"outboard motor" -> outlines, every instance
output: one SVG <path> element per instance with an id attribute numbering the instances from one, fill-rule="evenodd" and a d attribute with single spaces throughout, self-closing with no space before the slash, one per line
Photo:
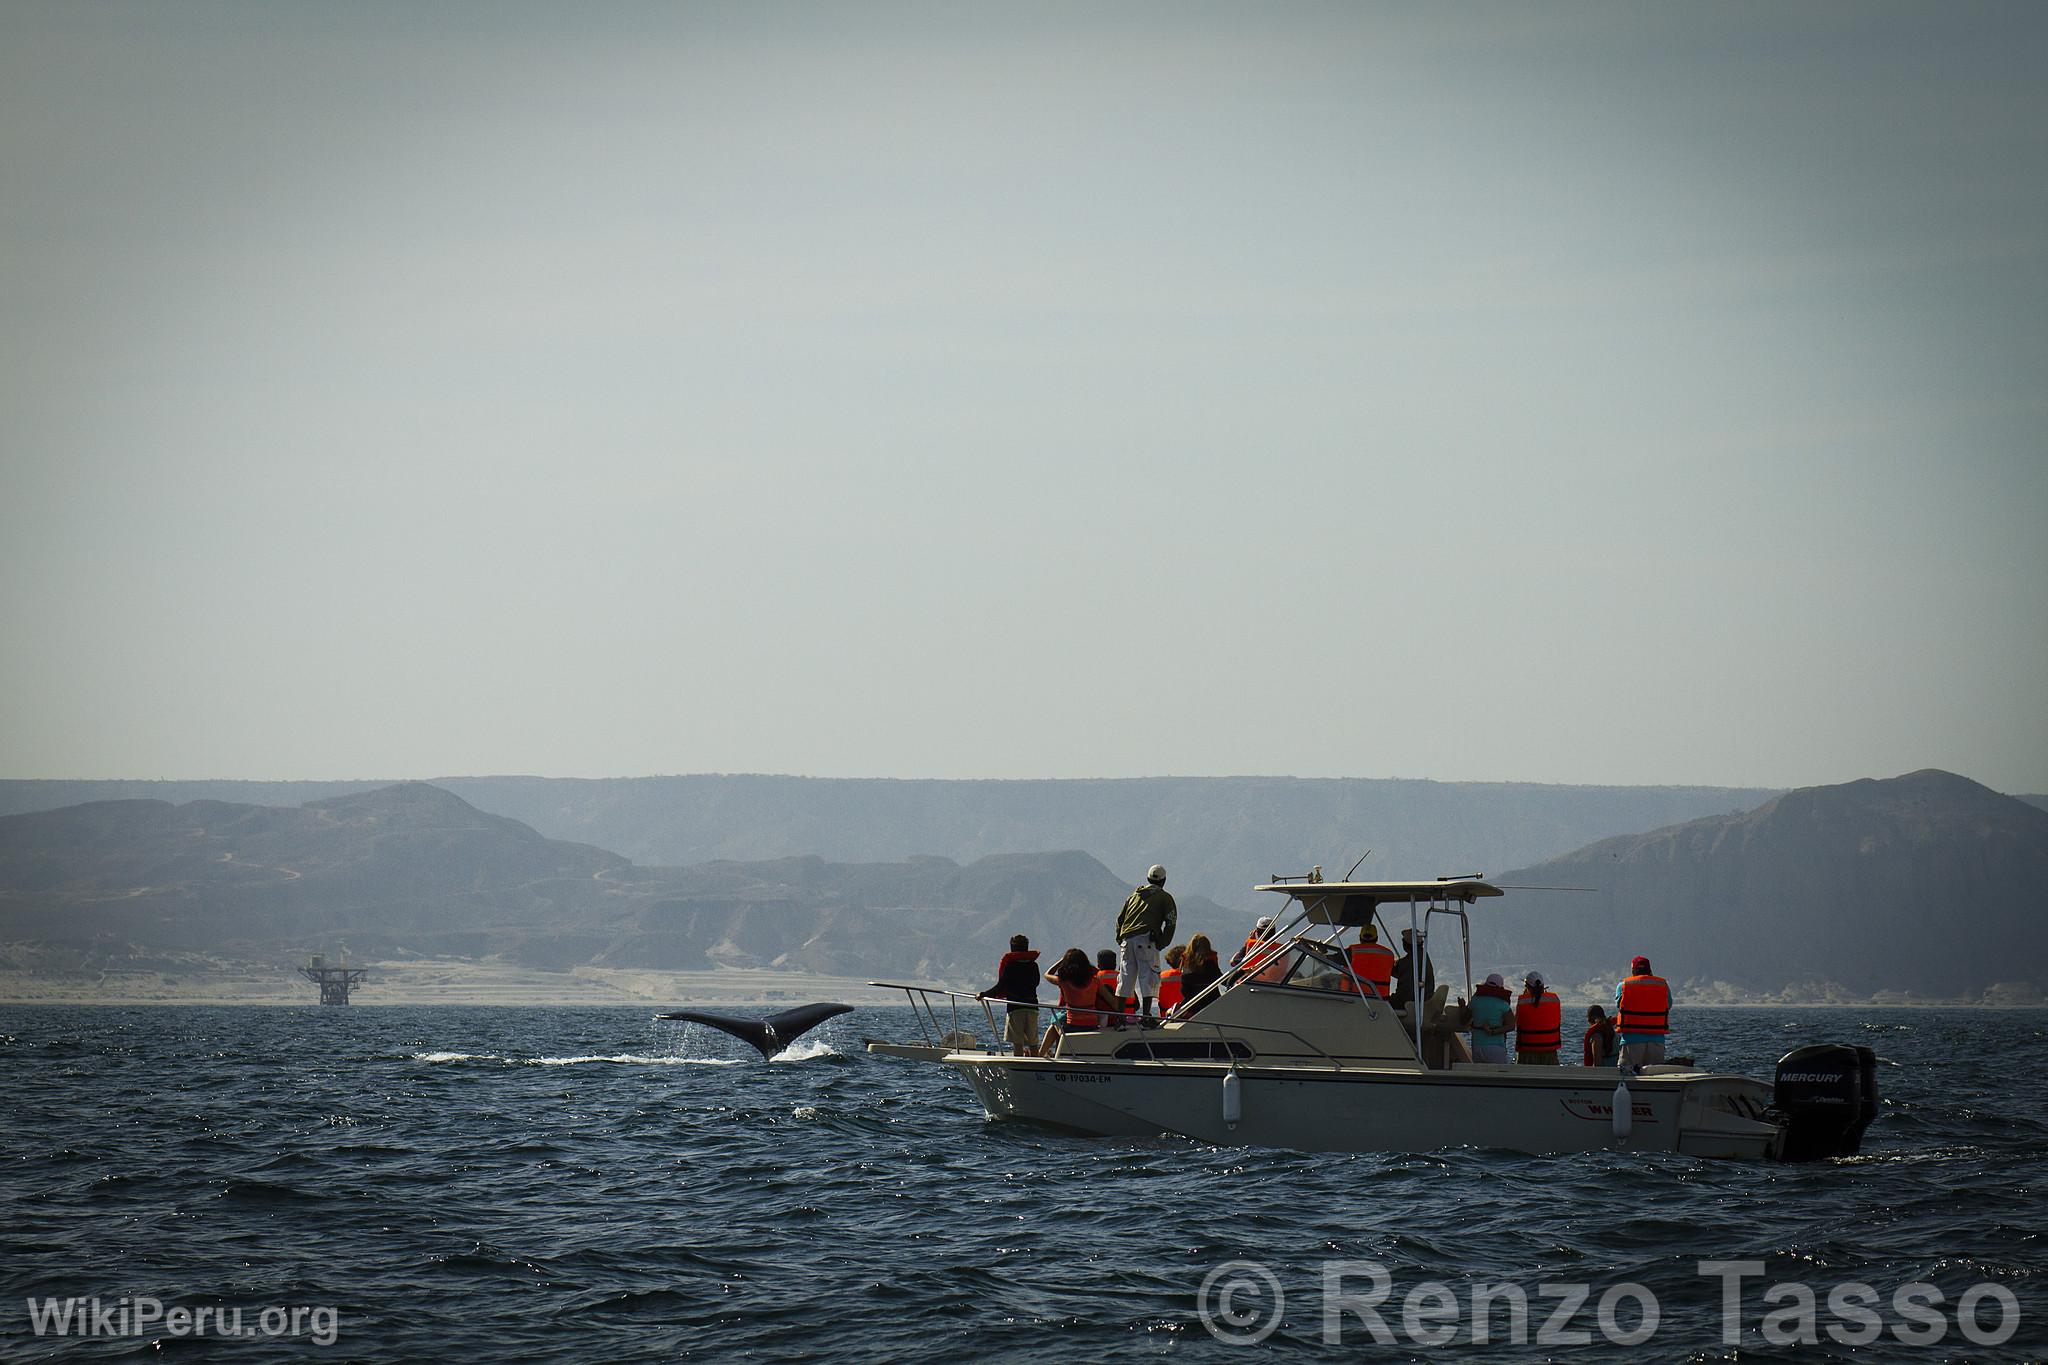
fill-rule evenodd
<path id="1" fill-rule="evenodd" d="M 1867 1047 L 1835 1044 L 1800 1047 L 1782 1057 L 1776 1071 L 1773 1103 L 1785 1122 L 1780 1160 L 1803 1161 L 1856 1155 L 1864 1131 L 1877 1114 L 1875 1052 Z"/>
<path id="2" fill-rule="evenodd" d="M 1864 1132 L 1877 1116 L 1879 1108 L 1879 1095 L 1877 1079 L 1877 1055 L 1872 1047 L 1859 1045 L 1856 1049 L 1861 1063 L 1860 1076 L 1862 1089 L 1861 1100 L 1861 1120 L 1854 1135 L 1858 1150 Z"/>

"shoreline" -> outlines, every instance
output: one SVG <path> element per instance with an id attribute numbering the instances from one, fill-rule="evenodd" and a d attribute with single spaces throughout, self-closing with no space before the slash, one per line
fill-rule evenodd
<path id="1" fill-rule="evenodd" d="M 568 972 L 547 972 L 465 960 L 441 959 L 395 963 L 359 962 L 371 974 L 354 993 L 351 1006 L 616 1006 L 724 1008 L 770 1006 L 784 1008 L 826 999 L 860 1005 L 902 1003 L 902 992 L 874 987 L 864 979 L 762 969 L 679 972 L 581 967 Z M 221 963 L 214 967 L 172 972 L 49 973 L 22 971 L 0 973 L 0 1006 L 55 1005 L 320 1006 L 317 988 L 291 970 L 267 965 Z"/>
<path id="2" fill-rule="evenodd" d="M 867 979 L 759 968 L 677 971 L 582 967 L 559 973 L 466 959 L 419 959 L 401 962 L 360 962 L 371 973 L 350 1001 L 354 1006 L 482 1006 L 548 1008 L 590 1006 L 786 1008 L 826 1000 L 864 1006 L 905 1004 L 902 991 L 874 986 Z M 22 969 L 0 972 L 0 1007 L 46 1005 L 129 1007 L 141 1005 L 200 1006 L 319 1007 L 317 989 L 291 969 L 271 964 L 211 959 L 175 971 L 45 972 Z M 1732 996 L 1724 985 L 1709 999 L 1686 1000 L 1682 988 L 1677 1003 L 1684 1009 L 1762 1008 L 1803 1009 L 2025 1010 L 2048 1007 L 2042 998 L 1944 998 L 1788 999 L 1771 995 Z"/>

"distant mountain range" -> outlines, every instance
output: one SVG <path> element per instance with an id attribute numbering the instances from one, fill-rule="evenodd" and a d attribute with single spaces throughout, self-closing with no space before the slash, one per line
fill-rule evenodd
<path id="1" fill-rule="evenodd" d="M 1562 857 L 1502 873 L 1502 884 L 1597 887 L 1593 893 L 1522 893 L 1474 909 L 1475 971 L 1540 967 L 1562 982 L 1615 978 L 1638 951 L 1673 981 L 1723 982 L 1745 993 L 1805 985 L 1814 998 L 1899 993 L 1949 997 L 1980 992 L 1994 983 L 2048 985 L 2048 810 L 1943 771 L 1926 770 L 1904 776 L 1792 791 L 1743 814 L 1715 817 L 1601 841 Z"/>
<path id="2" fill-rule="evenodd" d="M 648 866 L 594 845 L 555 839 L 430 784 L 408 783 L 283 807 L 218 801 L 111 800 L 0 818 L 0 963 L 58 969 L 143 963 L 153 954 L 211 954 L 277 962 L 346 943 L 359 959 L 469 958 L 557 971 L 586 966 L 677 971 L 746 966 L 983 984 L 1011 933 L 1025 932 L 1041 950 L 1109 947 L 1113 916 L 1131 884 L 1086 852 L 990 852 L 963 863 L 938 855 L 858 861 L 799 856 Z M 2048 810 L 1944 772 L 1928 772 L 1774 795 L 1753 808 L 1600 839 L 1566 855 L 1491 874 L 1505 886 L 1596 887 L 1592 892 L 1520 892 L 1473 907 L 1475 971 L 1542 969 L 1563 986 L 1608 980 L 1638 951 L 1697 999 L 1793 992 L 1800 997 L 1975 996 L 1998 982 L 2048 988 Z M 1190 866 L 1198 845 L 1305 837 L 1252 830 L 1275 809 L 1313 808 L 1329 829 L 1332 790 L 1314 784 L 1246 783 L 1250 811 L 1225 819 L 1219 792 L 1162 781 L 1128 786 L 1153 831 L 1144 848 L 1181 847 L 1168 861 Z M 714 790 L 732 802 L 707 823 L 730 834 L 756 817 L 784 838 L 854 839 L 812 824 L 858 787 L 815 789 L 792 779 L 677 780 L 701 802 Z M 1199 928 L 1227 949 L 1241 937 L 1251 909 L 1225 909 L 1173 878 L 1185 937 Z M 970 809 L 952 813 L 949 838 L 994 843 L 1004 838 L 989 809 L 1007 784 L 949 784 Z M 1413 840 L 1446 842 L 1502 789 L 1480 794 L 1416 783 L 1450 826 Z M 895 809 L 869 816 L 866 838 L 885 839 L 935 794 L 899 795 Z M 1535 808 L 1589 820 L 1593 797 L 1579 796 Z M 598 812 L 607 784 L 571 785 L 564 790 Z M 647 789 L 627 784 L 620 809 L 647 818 Z M 1114 784 L 1063 784 L 1089 809 Z M 1422 869 L 1367 866 L 1360 877 L 1412 876 Z M 1446 857 L 1430 873 L 1488 870 Z M 675 833 L 679 846 L 712 837 Z"/>
<path id="3" fill-rule="evenodd" d="M 965 867 L 935 856 L 884 864 L 838 864 L 811 855 L 753 863 L 719 861 L 688 868 L 643 867 L 590 845 L 552 840 L 428 784 L 411 783 L 281 808 L 222 802 L 113 801 L 0 818 L 0 941 L 38 946 L 54 966 L 192 951 L 282 958 L 346 943 L 360 957 L 490 957 L 555 971 L 583 965 L 688 970 L 728 966 L 775 966 L 841 975 L 893 973 L 966 979 L 988 973 L 1014 932 L 1050 949 L 1110 947 L 1113 919 L 1130 887 L 1083 852 L 989 855 Z M 1236 919 L 1199 896 L 1181 895 L 1183 922 L 1215 932 Z"/>
<path id="4" fill-rule="evenodd" d="M 1249 916 L 1267 908 L 1249 888 L 1276 873 L 1300 873 L 1319 863 L 1334 877 L 1371 849 L 1360 876 L 1405 877 L 1484 871 L 1532 863 L 1613 835 L 1752 808 L 1778 792 L 1754 788 L 1553 786 L 1536 784 L 1242 777 L 1019 781 L 945 781 L 704 775 L 592 780 L 515 777 L 447 778 L 433 783 L 482 809 L 520 821 L 548 837 L 592 844 L 646 865 L 694 865 L 717 859 L 756 861 L 811 854 L 836 862 L 891 862 L 932 854 L 968 863 L 992 854 L 1080 848 L 1134 881 L 1154 861 L 1168 865 L 1174 890 L 1207 896 Z M 186 782 L 0 782 L 0 815 L 113 799 L 294 804 L 366 791 L 389 784 Z"/>

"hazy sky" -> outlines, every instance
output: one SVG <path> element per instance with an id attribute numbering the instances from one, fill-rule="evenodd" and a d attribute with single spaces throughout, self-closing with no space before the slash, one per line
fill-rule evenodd
<path id="1" fill-rule="evenodd" d="M 279 777 L 728 772 L 1001 777 L 1255 773 L 1794 786 L 1944 766 L 2011 792 L 2048 788 L 2048 4 L 1013 4 L 0 3 L 0 776 Z"/>

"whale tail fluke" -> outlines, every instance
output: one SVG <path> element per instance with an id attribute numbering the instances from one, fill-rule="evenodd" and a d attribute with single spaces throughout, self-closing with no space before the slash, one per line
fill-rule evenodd
<path id="1" fill-rule="evenodd" d="M 701 1023 L 741 1039 L 757 1048 L 766 1060 L 789 1047 L 798 1037 L 828 1019 L 851 1011 L 854 1007 L 846 1004 L 821 1002 L 782 1011 L 762 1019 L 751 1019 L 698 1010 L 682 1010 L 655 1015 L 657 1019 Z"/>

